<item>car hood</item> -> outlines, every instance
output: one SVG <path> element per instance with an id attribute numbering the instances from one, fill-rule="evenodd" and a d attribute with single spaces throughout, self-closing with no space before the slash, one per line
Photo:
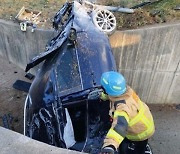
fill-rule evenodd
<path id="1" fill-rule="evenodd" d="M 114 60 L 108 38 L 104 33 L 99 31 L 95 26 L 92 21 L 92 19 L 87 12 L 79 3 L 75 2 L 74 3 L 74 16 L 73 27 L 76 29 L 77 33 L 77 55 L 79 63 L 79 69 L 82 81 L 82 89 L 87 89 L 96 86 L 100 86 L 100 79 L 103 72 L 109 71 L 116 70 L 115 60 Z"/>

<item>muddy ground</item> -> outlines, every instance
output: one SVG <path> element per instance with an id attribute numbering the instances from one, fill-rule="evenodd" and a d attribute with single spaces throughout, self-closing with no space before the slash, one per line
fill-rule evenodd
<path id="1" fill-rule="evenodd" d="M 180 0 L 150 0 L 153 1 L 158 1 L 151 5 L 149 5 L 136 9 L 134 14 L 114 13 L 116 17 L 117 21 L 117 30 L 132 29 L 137 28 L 148 25 L 163 23 L 168 23 L 176 21 L 180 21 Z M 40 0 L 36 1 L 32 0 L 0 0 L 0 17 L 1 19 L 10 20 L 16 22 L 18 21 L 15 18 L 20 10 L 23 6 L 28 9 L 33 11 L 37 11 L 41 12 L 40 19 L 40 23 L 36 26 L 44 29 L 48 29 L 52 28 L 52 24 L 53 18 L 55 14 L 61 7 L 64 4 L 65 0 Z M 137 1 L 129 0 L 96 0 L 100 4 L 109 5 L 111 6 L 132 7 L 139 3 L 147 1 L 148 0 L 135 0 Z"/>
<path id="2" fill-rule="evenodd" d="M 0 125 L 13 130 L 20 133 L 23 133 L 23 110 L 26 93 L 15 89 L 12 87 L 15 81 L 18 80 L 22 80 L 30 82 L 23 76 L 25 76 L 25 72 L 24 71 L 13 64 L 5 60 L 1 57 L 0 58 Z"/>

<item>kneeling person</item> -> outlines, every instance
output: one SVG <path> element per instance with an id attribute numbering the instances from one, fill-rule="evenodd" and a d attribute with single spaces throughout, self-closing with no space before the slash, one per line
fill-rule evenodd
<path id="1" fill-rule="evenodd" d="M 101 80 L 101 84 L 105 91 L 106 92 L 101 94 L 101 100 L 105 100 L 109 99 L 110 103 L 110 115 L 113 119 L 112 125 L 106 136 L 101 152 L 101 154 L 112 154 L 116 151 L 120 151 L 120 154 L 131 154 L 129 153 L 138 154 L 144 154 L 147 144 L 149 138 L 154 134 L 155 128 L 153 118 L 151 113 L 147 105 L 143 102 L 142 102 L 133 89 L 126 85 L 126 82 L 124 78 L 120 73 L 111 71 L 110 72 L 106 72 L 102 74 Z"/>

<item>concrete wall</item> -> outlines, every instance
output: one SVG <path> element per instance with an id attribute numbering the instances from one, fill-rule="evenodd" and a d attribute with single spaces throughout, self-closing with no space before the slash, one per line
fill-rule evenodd
<path id="1" fill-rule="evenodd" d="M 26 32 L 22 32 L 19 25 L 11 22 L 2 20 L 0 18 L 0 55 L 12 62 L 12 63 L 16 64 L 23 69 L 25 69 L 27 63 L 34 57 L 45 50 L 45 46 L 50 39 L 53 38 L 54 34 L 52 30 L 47 30 L 36 29 L 32 34 L 31 29 L 32 28 L 28 28 Z"/>
<path id="2" fill-rule="evenodd" d="M 127 80 L 128 84 L 132 86 L 137 92 L 139 94 L 143 101 L 154 104 L 171 103 L 179 104 L 180 102 L 180 43 L 180 23 L 169 25 L 163 25 L 140 29 L 136 30 L 118 31 L 110 37 L 110 41 L 119 71 L 124 74 Z M 54 35 L 53 31 L 36 30 L 33 34 L 30 27 L 26 32 L 22 32 L 17 24 L 6 22 L 0 19 L 0 55 L 4 56 L 8 60 L 16 64 L 24 69 L 27 63 L 32 58 L 40 52 L 43 52 L 45 48 L 45 45 Z"/>
<path id="3" fill-rule="evenodd" d="M 80 152 L 69 150 L 64 149 L 52 146 L 35 140 L 29 138 L 23 135 L 7 129 L 0 127 L 0 144 L 1 154 L 44 154 L 42 153 L 47 154 L 83 154 Z"/>
<path id="4" fill-rule="evenodd" d="M 164 25 L 146 28 L 135 30 L 129 30 L 121 32 L 117 32 L 112 36 L 110 38 L 118 69 L 121 73 L 125 75 L 129 85 L 130 85 L 135 89 L 142 99 L 143 101 L 154 104 L 159 103 L 171 103 L 180 104 L 180 23 L 176 24 L 170 25 Z"/>

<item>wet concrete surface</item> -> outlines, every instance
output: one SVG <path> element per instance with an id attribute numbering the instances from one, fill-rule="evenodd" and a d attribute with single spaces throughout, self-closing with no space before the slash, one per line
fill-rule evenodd
<path id="1" fill-rule="evenodd" d="M 25 136 L 20 134 L 13 131 L 9 131 L 8 129 L 3 129 L 5 128 L 0 127 L 0 140 L 1 138 L 0 147 L 1 151 L 0 152 L 2 154 L 44 154 L 42 153 L 49 154 L 81 154 L 80 152 L 64 149 L 49 145 L 35 140 L 33 140 Z"/>
<path id="2" fill-rule="evenodd" d="M 23 114 L 24 102 L 26 97 L 26 93 L 15 89 L 12 87 L 15 81 L 17 80 L 21 80 L 29 82 L 32 82 L 23 76 L 25 76 L 25 74 L 24 70 L 21 69 L 15 65 L 0 57 L 0 126 L 4 126 L 8 127 L 13 130 L 20 133 L 23 133 Z"/>
<path id="3" fill-rule="evenodd" d="M 20 133 L 23 133 L 23 110 L 26 93 L 12 88 L 13 83 L 17 80 L 21 80 L 29 82 L 32 82 L 23 76 L 25 76 L 25 72 L 21 69 L 13 64 L 0 57 L 0 126 L 3 126 L 3 118 L 5 114 L 8 117 L 9 127 L 13 130 Z M 180 110 L 176 109 L 175 105 L 149 105 L 150 108 L 153 114 L 154 119 L 156 127 L 156 131 L 153 137 L 149 141 L 154 153 L 155 154 L 179 154 L 180 152 Z"/>
<path id="4" fill-rule="evenodd" d="M 179 154 L 180 152 L 180 110 L 176 109 L 176 106 L 174 105 L 149 105 L 153 115 L 155 123 L 156 129 L 156 131 L 154 135 L 150 140 L 150 144 L 153 150 L 154 154 Z"/>

